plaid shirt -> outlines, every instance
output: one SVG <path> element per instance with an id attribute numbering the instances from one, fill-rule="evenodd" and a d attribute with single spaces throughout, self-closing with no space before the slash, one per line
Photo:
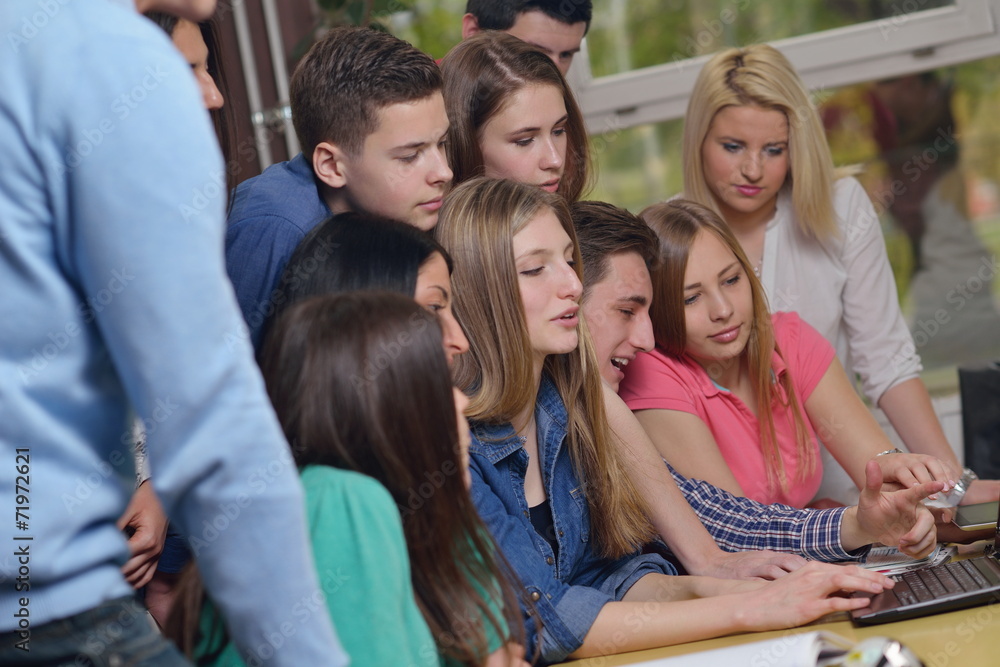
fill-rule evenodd
<path id="1" fill-rule="evenodd" d="M 801 509 L 779 504 L 766 505 L 744 497 L 739 497 L 701 480 L 689 479 L 679 474 L 667 464 L 678 486 L 703 524 L 722 549 L 728 551 L 771 550 L 798 554 L 810 559 L 821 561 L 858 560 L 868 552 L 867 547 L 850 552 L 843 550 L 840 540 L 840 528 L 845 507 L 825 510 Z"/>

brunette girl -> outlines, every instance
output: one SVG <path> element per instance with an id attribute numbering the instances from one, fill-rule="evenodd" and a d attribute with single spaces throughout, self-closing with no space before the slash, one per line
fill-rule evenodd
<path id="1" fill-rule="evenodd" d="M 557 192 L 573 202 L 588 188 L 589 159 L 587 135 L 581 112 L 567 83 L 553 62 L 535 47 L 504 32 L 487 31 L 475 35 L 456 45 L 441 62 L 445 101 L 451 126 L 448 147 L 449 161 L 456 185 L 475 176 L 506 178 L 538 186 L 550 192 Z"/>
<path id="2" fill-rule="evenodd" d="M 494 554 L 495 549 L 472 504 L 466 484 L 467 425 L 462 414 L 467 399 L 452 386 L 437 319 L 408 297 L 380 291 L 319 296 L 291 305 L 270 331 L 261 354 L 261 370 L 305 487 L 313 551 L 328 610 L 351 657 L 356 664 L 410 664 L 499 665 L 522 664 L 518 642 L 517 601 Z M 189 629 L 182 644 L 196 644 L 195 655 L 212 664 L 229 664 L 237 658 L 211 605 L 203 611 L 198 636 Z"/>
<path id="3" fill-rule="evenodd" d="M 308 297 L 338 292 L 379 290 L 395 292 L 412 297 L 427 310 L 436 315 L 442 330 L 446 354 L 449 364 L 468 349 L 468 342 L 452 311 L 451 274 L 454 266 L 449 255 L 432 236 L 408 224 L 365 213 L 345 212 L 333 216 L 314 228 L 296 248 L 284 270 L 276 292 L 272 295 L 276 315 L 280 315 L 289 305 Z"/>

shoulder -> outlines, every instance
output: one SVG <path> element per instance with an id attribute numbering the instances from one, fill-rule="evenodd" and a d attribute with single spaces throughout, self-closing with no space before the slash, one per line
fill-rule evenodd
<path id="1" fill-rule="evenodd" d="M 774 312 L 771 317 L 776 341 L 785 359 L 792 359 L 797 366 L 799 362 L 806 363 L 816 363 L 820 365 L 828 365 L 834 353 L 832 345 L 818 331 L 805 321 L 795 312 Z"/>
<path id="2" fill-rule="evenodd" d="M 390 493 L 374 478 L 355 472 L 322 465 L 310 465 L 302 470 L 300 477 L 305 492 L 306 502 L 311 514 L 316 511 L 321 511 L 325 514 L 332 512 L 345 516 L 352 515 L 368 516 L 371 520 L 378 517 L 394 517 L 398 523 L 398 509 Z"/>
<path id="3" fill-rule="evenodd" d="M 843 197 L 854 196 L 865 193 L 864 189 L 860 182 L 853 176 L 845 176 L 834 181 L 834 197 Z"/>
<path id="4" fill-rule="evenodd" d="M 138 13 L 133 2 L 114 2 L 107 0 L 93 0 L 86 3 L 71 2 L 60 0 L 47 3 L 36 0 L 5 0 L 0 9 L 0 26 L 7 32 L 5 40 L 15 55 L 24 55 L 27 60 L 35 60 L 39 67 L 48 65 L 63 71 L 68 67 L 80 68 L 79 59 L 99 58 L 128 51 L 140 56 L 152 54 L 169 55 L 178 62 L 183 61 L 165 33 Z M 130 57 L 118 62 L 106 72 L 89 72 L 95 77 L 144 68 L 147 63 L 141 58 Z M 38 61 L 33 57 L 47 55 L 46 61 Z M 73 85 L 62 87 L 73 91 Z"/>
<path id="5" fill-rule="evenodd" d="M 676 359 L 664 354 L 661 349 L 656 348 L 652 351 L 640 353 L 627 367 L 625 378 L 620 384 L 619 395 L 631 410 L 653 409 L 671 406 L 695 404 L 706 393 L 715 393 L 702 367 L 682 359 Z"/>
<path id="6" fill-rule="evenodd" d="M 331 213 L 320 195 L 308 162 L 300 154 L 291 160 L 271 165 L 260 174 L 245 181 L 236 187 L 232 209 L 227 220 L 230 230 L 265 224 L 288 228 L 304 235 Z"/>
<path id="7" fill-rule="evenodd" d="M 354 559 L 365 553 L 376 551 L 382 553 L 387 563 L 392 559 L 406 558 L 405 538 L 400 510 L 390 493 L 375 479 L 355 472 L 321 465 L 309 465 L 300 473 L 305 495 L 305 509 L 314 555 L 318 561 L 326 561 L 332 558 Z"/>
<path id="8" fill-rule="evenodd" d="M 695 367 L 681 359 L 675 358 L 665 354 L 661 348 L 657 347 L 648 352 L 641 352 L 626 366 L 625 379 L 622 384 L 631 387 L 645 386 L 649 383 L 655 382 L 680 383 L 685 384 L 698 377 L 699 367 Z"/>
<path id="9" fill-rule="evenodd" d="M 801 317 L 795 312 L 778 311 L 771 314 L 772 325 L 774 329 L 776 338 L 787 337 L 793 333 L 797 333 L 799 327 L 802 323 Z"/>
<path id="10" fill-rule="evenodd" d="M 483 470 L 487 470 L 515 452 L 522 447 L 522 439 L 518 437 L 512 423 L 492 423 L 481 421 L 470 420 L 471 441 L 469 450 L 470 458 L 470 466 L 475 474 L 479 469 L 480 459 L 482 459 Z"/>
<path id="11" fill-rule="evenodd" d="M 872 201 L 861 184 L 853 177 L 840 178 L 835 184 L 834 195 L 834 206 L 840 228 L 841 236 L 839 242 L 842 246 L 841 253 L 844 260 L 849 262 L 868 249 L 873 249 L 873 254 L 869 254 L 870 259 L 886 259 L 880 219 Z"/>
<path id="12" fill-rule="evenodd" d="M 791 345 L 798 346 L 806 342 L 811 342 L 817 339 L 825 340 L 813 327 L 803 320 L 797 312 L 790 312 L 776 311 L 771 316 L 776 341 L 784 347 Z"/>
<path id="13" fill-rule="evenodd" d="M 835 211 L 841 219 L 841 225 L 851 220 L 844 220 L 845 216 L 857 216 L 860 210 L 875 212 L 872 202 L 864 188 L 858 180 L 852 176 L 847 176 L 834 181 L 833 194 L 833 203 Z"/>
<path id="14" fill-rule="evenodd" d="M 107 137 L 128 132 L 132 134 L 149 133 L 150 124 L 159 123 L 156 137 L 150 135 L 147 141 L 166 146 L 193 129 L 210 129 L 196 84 L 187 64 L 162 30 L 136 12 L 134 3 L 117 3 L 101 0 L 85 2 L 5 0 L 0 11 L 0 21 L 10 53 L 4 55 L 4 65 L 11 58 L 12 67 L 7 72 L 26 79 L 33 88 L 33 104 L 54 123 L 62 122 L 66 128 L 82 128 L 90 133 L 95 148 L 98 144 L 97 134 Z M 0 79 L 7 85 L 7 77 L 0 73 Z"/>

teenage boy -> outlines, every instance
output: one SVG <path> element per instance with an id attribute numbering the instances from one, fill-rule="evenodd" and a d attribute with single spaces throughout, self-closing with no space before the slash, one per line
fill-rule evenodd
<path id="1" fill-rule="evenodd" d="M 250 665 L 346 665 L 327 613 L 294 614 L 321 596 L 306 529 L 303 496 L 296 470 L 247 345 L 226 346 L 224 336 L 240 319 L 218 250 L 222 240 L 224 200 L 220 193 L 185 217 L 184 205 L 222 170 L 222 157 L 190 68 L 163 33 L 135 10 L 161 9 L 198 22 L 213 13 L 215 0 L 198 0 L 54 2 L 6 0 L 0 4 L 0 28 L 8 47 L 0 60 L 0 140 L 5 156 L 0 188 L 0 378 L 0 446 L 7 466 L 0 475 L 0 492 L 10 511 L 0 530 L 0 665 L 189 665 L 150 624 L 144 608 L 120 572 L 129 552 L 117 523 L 132 487 L 131 410 L 147 425 L 148 449 L 156 492 L 171 519 L 191 541 L 206 588 L 223 612 L 228 630 Z"/>
<path id="2" fill-rule="evenodd" d="M 273 293 L 283 269 L 296 246 L 311 229 L 333 213 L 357 210 L 403 221 L 427 231 L 435 226 L 442 199 L 452 179 L 444 148 L 449 125 L 441 91 L 442 81 L 439 68 L 430 57 L 392 35 L 365 28 L 337 28 L 327 33 L 305 56 L 292 75 L 290 93 L 293 122 L 303 152 L 289 161 L 270 166 L 262 174 L 238 185 L 229 217 L 226 239 L 227 268 L 255 347 L 259 347 L 262 325 L 277 304 Z"/>
<path id="3" fill-rule="evenodd" d="M 788 553 L 798 553 L 817 560 L 835 561 L 856 558 L 868 552 L 860 548 L 875 541 L 905 547 L 906 551 L 915 554 L 929 550 L 936 540 L 932 515 L 919 501 L 942 486 L 939 482 L 894 493 L 881 493 L 881 477 L 877 465 L 869 464 L 867 485 L 856 507 L 821 510 L 801 510 L 782 505 L 766 505 L 731 494 L 700 480 L 688 479 L 667 466 L 686 500 L 718 545 L 729 551 L 768 549 Z M 649 309 L 653 294 L 649 269 L 657 259 L 658 244 L 655 235 L 639 218 L 624 210 L 602 202 L 577 202 L 570 206 L 584 266 L 584 289 L 581 308 L 594 343 L 602 378 L 616 391 L 623 376 L 622 370 L 639 352 L 651 350 L 654 344 Z"/>
<path id="4" fill-rule="evenodd" d="M 498 30 L 507 32 L 536 47 L 552 59 L 565 77 L 575 56 L 580 51 L 582 41 L 588 30 L 592 16 L 592 0 L 469 0 L 462 21 L 462 38 L 465 39 L 483 30 Z"/>

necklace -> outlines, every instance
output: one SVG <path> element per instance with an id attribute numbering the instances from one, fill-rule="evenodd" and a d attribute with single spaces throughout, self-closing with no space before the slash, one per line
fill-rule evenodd
<path id="1" fill-rule="evenodd" d="M 753 272 L 755 276 L 759 279 L 761 276 L 761 271 L 763 258 L 762 254 L 760 258 L 753 266 Z"/>

